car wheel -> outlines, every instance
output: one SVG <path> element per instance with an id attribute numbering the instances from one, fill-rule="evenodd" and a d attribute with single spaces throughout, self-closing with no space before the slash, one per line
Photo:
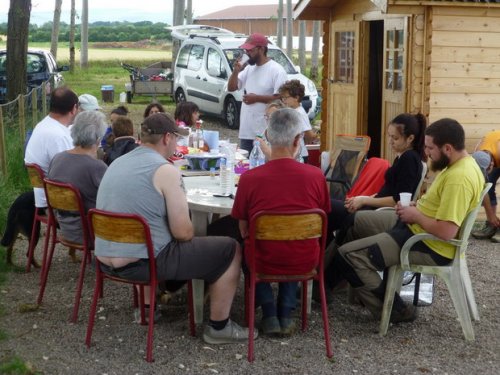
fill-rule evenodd
<path id="1" fill-rule="evenodd" d="M 239 107 L 237 101 L 232 97 L 230 97 L 226 99 L 224 110 L 224 118 L 229 129 L 238 129 L 239 127 L 240 118 Z"/>
<path id="2" fill-rule="evenodd" d="M 181 102 L 186 102 L 186 96 L 183 90 L 179 88 L 176 92 L 175 95 L 175 100 L 176 104 L 180 103 Z"/>

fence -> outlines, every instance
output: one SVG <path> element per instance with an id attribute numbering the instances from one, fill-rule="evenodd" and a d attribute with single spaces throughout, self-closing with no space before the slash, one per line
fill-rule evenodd
<path id="1" fill-rule="evenodd" d="M 48 81 L 39 86 L 33 88 L 27 95 L 20 95 L 14 100 L 8 103 L 0 105 L 0 168 L 1 174 L 5 177 L 8 173 L 8 165 L 9 151 L 8 142 L 19 142 L 24 145 L 28 132 L 47 114 L 48 102 L 47 95 Z"/>

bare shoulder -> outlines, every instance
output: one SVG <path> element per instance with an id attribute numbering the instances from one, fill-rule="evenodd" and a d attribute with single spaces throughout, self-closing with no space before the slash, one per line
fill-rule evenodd
<path id="1" fill-rule="evenodd" d="M 164 193 L 174 190 L 174 191 L 180 189 L 184 191 L 183 179 L 180 172 L 178 168 L 170 164 L 165 164 L 158 168 L 155 174 L 153 179 L 155 187 L 160 191 Z"/>

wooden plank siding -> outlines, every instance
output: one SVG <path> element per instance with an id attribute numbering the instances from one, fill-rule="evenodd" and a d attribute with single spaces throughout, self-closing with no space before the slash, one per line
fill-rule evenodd
<path id="1" fill-rule="evenodd" d="M 431 122 L 443 117 L 451 117 L 456 119 L 465 127 L 467 140 L 466 145 L 468 150 L 472 151 L 478 142 L 487 131 L 499 129 L 500 101 L 500 9 L 451 7 L 432 7 L 432 60 L 430 68 L 430 92 L 429 105 Z"/>

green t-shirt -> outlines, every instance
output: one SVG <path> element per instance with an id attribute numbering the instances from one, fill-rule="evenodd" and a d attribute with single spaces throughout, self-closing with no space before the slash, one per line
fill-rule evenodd
<path id="1" fill-rule="evenodd" d="M 425 215 L 438 220 L 454 222 L 457 226 L 461 226 L 467 214 L 473 210 L 479 202 L 480 196 L 485 184 L 484 178 L 476 162 L 470 155 L 459 160 L 452 165 L 444 169 L 435 179 L 426 194 L 421 197 L 417 202 L 417 209 Z M 426 240 L 425 244 L 437 253 L 446 258 L 453 259 L 455 252 L 455 247 L 450 244 L 439 241 L 431 240 Z M 414 234 L 425 232 L 419 224 L 412 224 L 408 226 Z"/>

